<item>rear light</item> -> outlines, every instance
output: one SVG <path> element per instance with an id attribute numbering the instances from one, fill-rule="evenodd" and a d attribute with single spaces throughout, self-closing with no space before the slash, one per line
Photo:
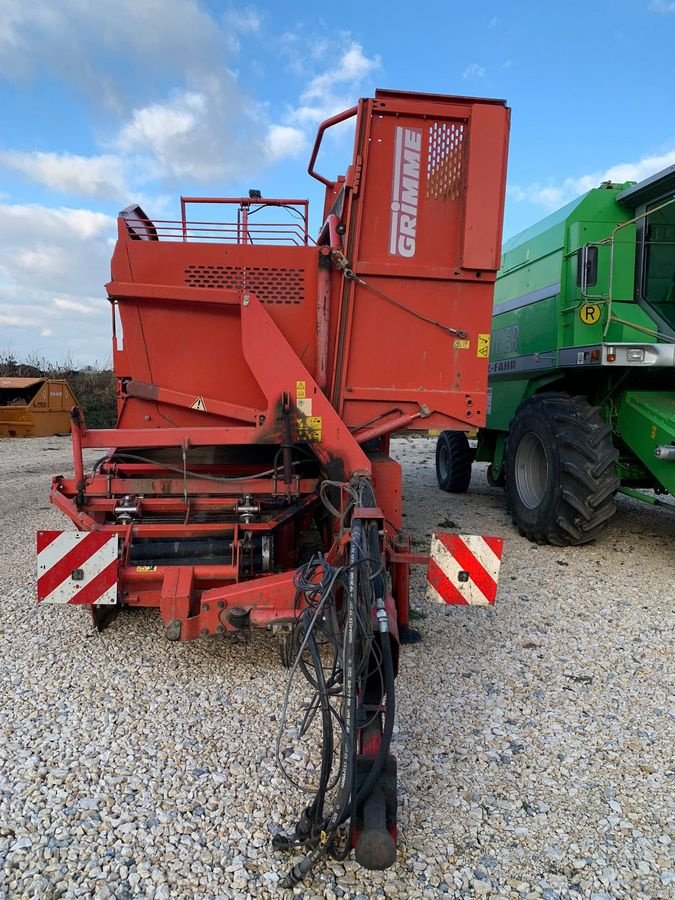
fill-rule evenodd
<path id="1" fill-rule="evenodd" d="M 615 362 L 616 358 L 615 348 L 612 346 L 607 347 L 607 354 L 606 356 L 607 362 Z"/>

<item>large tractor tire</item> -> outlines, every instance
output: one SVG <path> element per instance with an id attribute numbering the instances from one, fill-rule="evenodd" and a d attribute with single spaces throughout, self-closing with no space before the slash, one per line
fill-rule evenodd
<path id="1" fill-rule="evenodd" d="M 466 434 L 462 432 L 444 431 L 439 436 L 436 447 L 436 472 L 439 486 L 442 490 L 452 493 L 463 493 L 467 491 L 470 481 L 473 456 Z"/>
<path id="2" fill-rule="evenodd" d="M 615 465 L 618 455 L 612 444 L 611 428 L 602 418 L 599 409 L 590 405 L 584 397 L 572 397 L 564 393 L 546 393 L 531 397 L 520 406 L 511 424 L 506 443 L 506 494 L 513 519 L 521 534 L 534 542 L 563 546 L 584 544 L 593 540 L 599 535 L 615 512 L 614 495 L 619 486 Z"/>

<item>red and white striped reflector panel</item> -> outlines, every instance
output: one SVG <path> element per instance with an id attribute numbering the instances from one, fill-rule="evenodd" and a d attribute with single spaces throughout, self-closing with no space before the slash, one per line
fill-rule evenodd
<path id="1" fill-rule="evenodd" d="M 434 533 L 432 537 L 427 577 L 426 599 L 447 604 L 486 605 L 494 604 L 496 598 L 498 577 L 503 547 L 503 539 L 495 537 Z"/>
<path id="2" fill-rule="evenodd" d="M 118 552 L 118 536 L 97 532 L 78 532 L 40 531 L 37 535 L 37 585 L 38 603 L 85 605 L 115 605 L 117 598 Z"/>

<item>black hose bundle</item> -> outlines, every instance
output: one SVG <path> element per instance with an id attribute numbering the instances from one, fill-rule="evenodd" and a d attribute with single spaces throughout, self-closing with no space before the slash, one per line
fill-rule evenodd
<path id="1" fill-rule="evenodd" d="M 278 849 L 304 848 L 308 852 L 281 881 L 282 888 L 296 885 L 323 855 L 343 860 L 351 850 L 354 817 L 378 781 L 386 762 L 394 724 L 394 665 L 384 609 L 386 578 L 376 522 L 358 518 L 352 520 L 348 557 L 344 566 L 332 566 L 319 554 L 297 571 L 295 581 L 298 616 L 293 633 L 297 652 L 285 693 L 277 745 L 277 761 L 283 773 L 297 786 L 301 787 L 287 772 L 281 749 L 295 674 L 300 670 L 314 694 L 304 705 L 296 738 L 306 737 L 314 725 L 319 730 L 321 762 L 312 800 L 303 813 L 292 836 L 276 836 L 272 844 Z M 387 698 L 380 747 L 365 778 L 357 784 L 358 734 L 378 715 Z M 371 481 L 360 476 L 345 486 L 350 497 L 348 508 L 376 506 Z M 367 707 L 379 710 L 368 721 Z M 346 514 L 339 515 L 344 526 Z"/>

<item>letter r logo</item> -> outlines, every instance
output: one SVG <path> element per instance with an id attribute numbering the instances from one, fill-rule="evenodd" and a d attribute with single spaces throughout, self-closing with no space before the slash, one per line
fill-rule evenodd
<path id="1" fill-rule="evenodd" d="M 593 325 L 600 321 L 601 315 L 601 309 L 599 305 L 587 303 L 581 305 L 578 310 L 579 317 L 582 323 L 586 325 Z"/>

